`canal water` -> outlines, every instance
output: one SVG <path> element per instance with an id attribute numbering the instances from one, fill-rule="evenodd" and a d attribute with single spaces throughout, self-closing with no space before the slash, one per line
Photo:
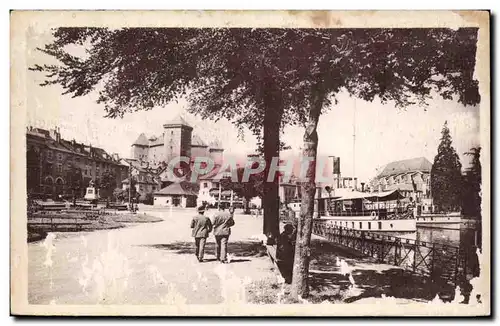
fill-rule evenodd
<path id="1" fill-rule="evenodd" d="M 480 232 L 470 228 L 460 228 L 452 229 L 440 228 L 422 227 L 418 227 L 415 235 L 417 240 L 426 242 L 443 244 L 457 247 L 460 246 L 465 246 L 467 247 L 476 245 L 476 244 L 480 246 Z"/>

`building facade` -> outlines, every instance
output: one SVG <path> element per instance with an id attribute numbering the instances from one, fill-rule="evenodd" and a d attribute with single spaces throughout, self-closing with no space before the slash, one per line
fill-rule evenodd
<path id="1" fill-rule="evenodd" d="M 38 128 L 28 127 L 26 132 L 27 178 L 28 193 L 36 197 L 47 198 L 59 198 L 59 196 L 71 196 L 75 193 L 77 197 L 83 197 L 86 188 L 92 179 L 98 185 L 107 178 L 112 180 L 106 180 L 116 187 L 120 187 L 121 183 L 128 176 L 128 167 L 122 163 L 118 155 L 107 153 L 104 149 L 76 142 L 75 140 L 69 141 L 62 138 L 59 129 L 49 130 Z"/>
<path id="2" fill-rule="evenodd" d="M 207 157 L 211 159 L 217 169 L 223 162 L 223 156 L 224 150 L 222 144 L 216 140 L 208 143 L 199 136 L 193 133 L 193 128 L 182 117 L 178 116 L 163 125 L 163 133 L 158 136 L 147 137 L 143 132 L 131 146 L 132 159 L 127 161 L 133 166 L 131 170 L 136 181 L 136 190 L 141 193 L 153 193 L 155 198 L 154 205 L 171 205 L 185 207 L 193 205 L 193 192 L 196 187 L 197 197 L 209 199 L 209 190 L 217 186 L 213 181 L 201 176 L 194 185 L 190 186 L 188 193 L 181 193 L 186 189 L 185 185 L 170 179 L 166 169 L 168 164 L 172 159 L 184 156 L 189 158 L 189 165 L 177 164 L 175 172 L 178 176 L 185 175 L 190 172 L 197 157 Z M 123 182 L 123 189 L 128 189 L 128 179 Z"/>
<path id="3" fill-rule="evenodd" d="M 150 167 L 155 168 L 159 167 L 164 162 L 168 163 L 174 158 L 181 156 L 189 157 L 192 165 L 196 157 L 209 157 L 217 164 L 222 163 L 224 150 L 220 142 L 216 140 L 208 144 L 197 135 L 193 133 L 193 128 L 181 117 L 179 116 L 163 125 L 164 130 L 161 135 L 148 137 L 143 133 L 139 135 L 135 142 L 131 146 L 131 158 L 134 160 L 148 163 Z"/>
<path id="4" fill-rule="evenodd" d="M 126 179 L 122 180 L 122 189 L 125 190 L 129 189 L 130 178 L 132 178 L 134 182 L 133 182 L 136 192 L 139 196 L 143 196 L 147 194 L 153 193 L 161 189 L 161 178 L 159 177 L 157 169 L 152 169 L 148 168 L 147 164 L 138 160 L 124 159 L 124 163 L 129 167 L 129 174 Z"/>
<path id="5" fill-rule="evenodd" d="M 370 183 L 370 187 L 372 191 L 378 192 L 383 191 L 398 190 L 406 197 L 411 197 L 417 200 L 426 199 L 430 197 L 430 173 L 433 165 L 424 157 L 420 157 L 406 160 L 392 162 L 386 165 L 382 171 Z"/>

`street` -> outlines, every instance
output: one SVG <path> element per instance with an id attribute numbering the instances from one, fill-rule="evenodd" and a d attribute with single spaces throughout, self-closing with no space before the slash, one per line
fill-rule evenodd
<path id="1" fill-rule="evenodd" d="M 214 304 L 232 302 L 244 302 L 246 298 L 245 289 L 250 283 L 275 276 L 271 264 L 265 253 L 265 247 L 260 244 L 256 237 L 262 233 L 262 218 L 236 214 L 228 247 L 230 264 L 221 264 L 215 261 L 215 241 L 212 234 L 207 241 L 204 263 L 199 263 L 194 254 L 194 244 L 189 226 L 191 218 L 195 213 L 195 209 L 155 209 L 138 211 L 163 218 L 163 222 L 137 224 L 121 229 L 73 233 L 51 233 L 45 241 L 32 243 L 28 245 L 29 265 L 29 304 Z"/>

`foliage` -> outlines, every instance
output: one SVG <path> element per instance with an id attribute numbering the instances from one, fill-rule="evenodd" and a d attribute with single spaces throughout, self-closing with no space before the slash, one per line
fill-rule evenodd
<path id="1" fill-rule="evenodd" d="M 442 131 L 441 141 L 438 147 L 438 152 L 434 159 L 434 161 L 431 172 L 431 188 L 434 206 L 435 204 L 439 211 L 452 211 L 460 208 L 462 181 L 462 174 L 461 170 L 462 166 L 455 150 L 452 145 L 452 141 L 447 123 L 445 121 Z"/>
<path id="2" fill-rule="evenodd" d="M 127 200 L 128 200 L 128 191 L 121 188 L 115 188 L 113 192 L 113 197 L 116 201 L 120 201 L 121 202 Z"/>
<path id="3" fill-rule="evenodd" d="M 245 199 L 245 213 L 249 213 L 249 203 L 252 198 L 257 197 L 263 197 L 263 186 L 265 178 L 264 172 L 256 174 L 251 174 L 248 179 L 248 182 L 242 182 L 245 169 L 241 167 L 237 169 L 238 182 L 234 182 L 229 178 L 225 178 L 221 179 L 221 185 L 223 189 L 232 190 L 239 196 Z"/>
<path id="4" fill-rule="evenodd" d="M 116 187 L 117 186 L 116 177 L 112 172 L 106 171 L 102 174 L 102 176 L 99 180 L 100 197 L 105 198 L 108 200 L 112 197 L 113 193 L 113 191 Z"/>
<path id="5" fill-rule="evenodd" d="M 59 60 L 57 65 L 35 65 L 32 69 L 47 72 L 44 85 L 61 84 L 66 93 L 81 97 L 96 89 L 99 93 L 99 103 L 104 103 L 108 116 L 117 117 L 134 110 L 147 110 L 164 105 L 182 96 L 187 96 L 192 109 L 206 118 L 227 118 L 235 121 L 237 126 L 247 126 L 260 136 L 264 118 L 263 103 L 264 97 L 271 92 L 283 102 L 284 120 L 287 124 L 304 123 L 307 119 L 312 85 L 320 81 L 322 90 L 327 94 L 335 94 L 343 88 L 363 99 L 373 101 L 377 95 L 382 102 L 393 101 L 399 107 L 422 102 L 429 98 L 433 89 L 448 100 L 456 93 L 460 102 L 466 104 L 479 103 L 478 83 L 473 78 L 477 32 L 476 28 L 446 29 L 248 29 L 125 28 L 112 30 L 104 28 L 57 28 L 54 32 L 55 41 L 47 45 L 41 50 Z M 69 53 L 67 45 L 88 46 L 85 56 Z"/>
<path id="6" fill-rule="evenodd" d="M 472 157 L 471 165 L 468 169 L 467 167 L 463 183 L 463 194 L 462 203 L 463 211 L 464 215 L 480 219 L 481 217 L 481 191 L 482 175 L 480 159 L 480 155 L 481 147 L 475 147 L 465 154 Z"/>
<path id="7" fill-rule="evenodd" d="M 152 193 L 143 193 L 139 195 L 138 200 L 140 202 L 147 205 L 153 205 L 154 201 L 154 197 Z"/>

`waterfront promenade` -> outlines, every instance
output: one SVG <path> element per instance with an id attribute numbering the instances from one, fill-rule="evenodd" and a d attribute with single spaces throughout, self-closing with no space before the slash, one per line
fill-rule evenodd
<path id="1" fill-rule="evenodd" d="M 262 218 L 249 215 L 236 214 L 229 245 L 230 264 L 221 264 L 215 261 L 215 245 L 213 235 L 208 239 L 204 263 L 199 263 L 194 254 L 194 245 L 189 226 L 191 218 L 195 213 L 195 209 L 162 209 L 141 207 L 139 213 L 163 218 L 163 222 L 134 224 L 119 229 L 72 233 L 68 232 L 50 233 L 45 241 L 28 244 L 29 270 L 29 303 L 34 304 L 181 304 L 262 303 L 291 303 L 287 295 L 291 286 L 283 283 L 266 253 L 266 249 L 258 239 L 262 229 Z M 311 295 L 307 300 L 312 303 L 361 303 L 388 297 L 399 302 L 430 302 L 438 293 L 443 300 L 452 300 L 454 295 L 452 287 L 443 292 L 426 279 L 394 266 L 379 264 L 372 258 L 364 257 L 353 251 L 333 244 L 313 234 L 309 284 Z"/>
<path id="2" fill-rule="evenodd" d="M 191 304 L 215 304 L 229 301 L 240 302 L 255 300 L 255 290 L 250 290 L 261 284 L 269 284 L 277 280 L 273 267 L 265 253 L 265 249 L 255 237 L 261 233 L 263 219 L 250 216 L 240 215 L 235 216 L 236 225 L 233 229 L 229 245 L 231 263 L 226 265 L 216 262 L 214 256 L 215 246 L 213 235 L 208 239 L 205 258 L 207 262 L 199 263 L 194 254 L 194 247 L 189 226 L 195 210 L 185 210 L 152 209 L 138 212 L 163 218 L 163 222 L 136 224 L 120 229 L 73 233 L 51 233 L 45 241 L 28 244 L 29 258 L 29 302 L 33 304 Z"/>

